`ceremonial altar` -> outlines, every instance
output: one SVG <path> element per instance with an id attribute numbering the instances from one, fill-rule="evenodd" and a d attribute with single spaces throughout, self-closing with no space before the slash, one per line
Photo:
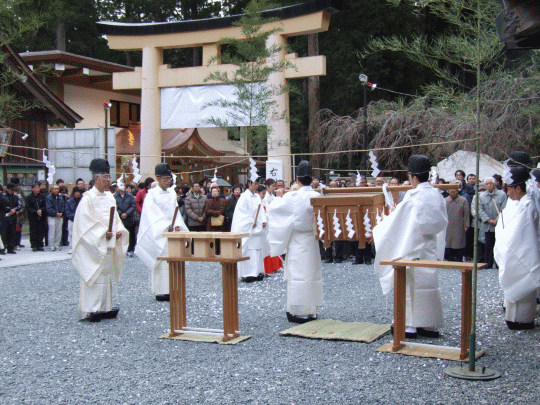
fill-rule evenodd
<path id="1" fill-rule="evenodd" d="M 399 192 L 410 190 L 413 186 L 408 185 L 404 186 L 372 187 L 361 187 L 323 188 L 323 196 L 311 198 L 314 216 L 314 229 L 317 240 L 323 240 L 325 249 L 330 247 L 332 241 L 359 241 L 359 248 L 365 248 L 366 230 L 370 233 L 374 226 L 386 215 L 390 213 L 391 208 L 388 204 L 389 200 L 393 200 L 393 206 L 398 204 Z M 432 185 L 439 189 L 454 189 L 460 186 L 456 184 L 444 184 L 442 185 Z M 385 190 L 388 196 L 385 197 Z"/>
<path id="2" fill-rule="evenodd" d="M 385 199 L 383 193 L 341 193 L 311 198 L 311 205 L 313 206 L 314 222 L 316 239 L 324 241 L 324 248 L 330 247 L 332 241 L 359 241 L 359 248 L 364 248 L 366 238 L 365 234 L 367 222 L 365 218 L 369 218 L 371 229 L 376 223 L 376 217 L 383 214 Z"/>
<path id="3" fill-rule="evenodd" d="M 168 256 L 157 258 L 160 260 L 166 260 L 169 264 L 170 322 L 170 329 L 169 338 L 182 334 L 217 335 L 223 335 L 223 341 L 226 342 L 240 336 L 239 326 L 238 305 L 237 263 L 249 259 L 249 257 L 242 257 L 242 238 L 250 235 L 246 233 L 214 232 L 193 232 L 175 231 L 161 234 L 168 239 Z M 186 298 L 185 265 L 186 261 L 211 262 L 219 262 L 222 266 L 223 313 L 223 330 L 187 327 Z"/>
<path id="4" fill-rule="evenodd" d="M 394 270 L 394 323 L 393 342 L 380 347 L 376 351 L 382 351 L 415 355 L 423 357 L 435 357 L 458 361 L 465 361 L 469 356 L 469 336 L 471 332 L 472 298 L 472 277 L 473 263 L 430 260 L 414 260 L 398 259 L 396 260 L 382 260 L 380 264 L 393 266 Z M 461 343 L 460 348 L 444 347 L 425 344 L 405 342 L 405 314 L 406 292 L 406 267 L 421 267 L 460 270 L 462 275 L 461 312 Z M 422 348 L 435 348 L 433 356 L 426 355 L 426 351 L 416 350 Z M 477 263 L 477 269 L 482 269 L 488 266 L 484 263 Z M 479 357 L 484 354 L 483 350 L 475 352 L 475 356 Z"/>

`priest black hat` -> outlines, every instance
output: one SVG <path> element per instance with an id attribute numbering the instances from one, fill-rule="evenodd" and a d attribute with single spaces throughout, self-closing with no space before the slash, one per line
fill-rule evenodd
<path id="1" fill-rule="evenodd" d="M 522 185 L 527 182 L 530 177 L 530 170 L 526 168 L 523 166 L 518 166 L 514 167 L 511 167 L 510 172 L 511 178 L 511 182 L 507 182 L 507 186 L 512 187 L 519 186 L 517 185 Z"/>
<path id="2" fill-rule="evenodd" d="M 171 176 L 171 170 L 168 164 L 166 163 L 161 163 L 155 166 L 155 175 L 160 177 L 167 176 Z"/>
<path id="3" fill-rule="evenodd" d="M 540 169 L 537 168 L 531 171 L 531 173 L 532 177 L 534 178 L 536 182 L 540 183 Z"/>
<path id="4" fill-rule="evenodd" d="M 110 172 L 110 166 L 108 161 L 102 158 L 97 158 L 92 160 L 90 164 L 89 169 L 92 173 L 99 174 L 109 174 Z"/>
<path id="5" fill-rule="evenodd" d="M 425 173 L 429 173 L 431 169 L 431 165 L 429 160 L 427 156 L 423 155 L 413 155 L 409 158 L 408 165 L 408 173 L 413 175 L 417 175 Z"/>
<path id="6" fill-rule="evenodd" d="M 523 151 L 512 151 L 509 155 L 508 165 L 511 167 L 515 167 L 520 166 L 527 168 L 532 168 L 533 164 L 532 160 L 529 155 L 529 154 Z"/>
<path id="7" fill-rule="evenodd" d="M 299 163 L 299 164 L 297 168 L 297 176 L 298 178 L 307 177 L 312 177 L 312 166 L 309 161 L 303 160 Z"/>

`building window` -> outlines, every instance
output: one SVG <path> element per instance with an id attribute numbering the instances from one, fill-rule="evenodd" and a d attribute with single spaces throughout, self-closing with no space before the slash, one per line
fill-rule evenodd
<path id="1" fill-rule="evenodd" d="M 128 128 L 130 120 L 136 122 L 140 121 L 140 104 L 117 101 L 111 100 L 110 117 L 110 126 Z"/>

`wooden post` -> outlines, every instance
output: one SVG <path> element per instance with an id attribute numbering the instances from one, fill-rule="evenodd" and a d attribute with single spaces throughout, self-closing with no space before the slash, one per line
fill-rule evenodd
<path id="1" fill-rule="evenodd" d="M 472 302 L 472 271 L 462 271 L 462 275 L 461 320 L 461 345 L 460 360 L 463 360 L 469 356 L 469 336 L 471 332 L 471 320 L 472 314 L 471 310 Z"/>
<path id="2" fill-rule="evenodd" d="M 173 232 L 174 230 L 174 226 L 178 212 L 179 208 L 179 206 L 176 206 L 173 217 L 171 225 L 173 228 Z"/>
<path id="3" fill-rule="evenodd" d="M 406 346 L 400 342 L 405 341 L 406 336 L 405 331 L 405 319 L 406 311 L 405 307 L 406 297 L 406 267 L 402 266 L 394 266 L 394 325 L 393 344 L 392 351 L 395 352 Z"/>

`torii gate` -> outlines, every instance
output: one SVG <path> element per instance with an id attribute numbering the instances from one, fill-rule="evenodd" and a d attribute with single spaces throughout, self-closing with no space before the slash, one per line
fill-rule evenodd
<path id="1" fill-rule="evenodd" d="M 161 88 L 219 84 L 218 82 L 205 83 L 204 78 L 214 71 L 234 71 L 235 65 L 222 65 L 215 62 L 209 65 L 211 58 L 221 53 L 217 42 L 224 37 L 232 37 L 242 39 L 241 28 L 231 24 L 241 16 L 233 16 L 209 19 L 159 23 L 125 23 L 99 22 L 101 33 L 106 34 L 110 49 L 127 51 L 142 50 L 142 67 L 136 67 L 134 72 L 113 73 L 113 90 L 141 89 L 141 147 L 140 171 L 143 177 L 153 175 L 155 165 L 160 163 L 161 147 Z M 331 14 L 339 9 L 337 0 L 313 0 L 305 3 L 273 9 L 264 12 L 264 17 L 276 17 L 280 19 L 263 26 L 263 30 L 278 28 L 282 30 L 268 38 L 267 45 L 287 45 L 287 37 L 322 32 L 328 29 Z M 272 129 L 268 136 L 268 157 L 273 160 L 281 160 L 283 164 L 283 178 L 288 181 L 292 179 L 289 114 L 289 96 L 287 92 L 273 97 L 278 110 L 285 111 L 286 118 L 272 123 Z M 284 50 L 277 56 L 282 62 L 287 58 L 296 68 L 274 73 L 268 78 L 268 84 L 274 86 L 286 85 L 286 79 L 326 75 L 326 56 L 299 57 L 295 54 L 286 55 Z M 171 69 L 169 65 L 163 65 L 163 49 L 202 47 L 202 66 Z"/>

